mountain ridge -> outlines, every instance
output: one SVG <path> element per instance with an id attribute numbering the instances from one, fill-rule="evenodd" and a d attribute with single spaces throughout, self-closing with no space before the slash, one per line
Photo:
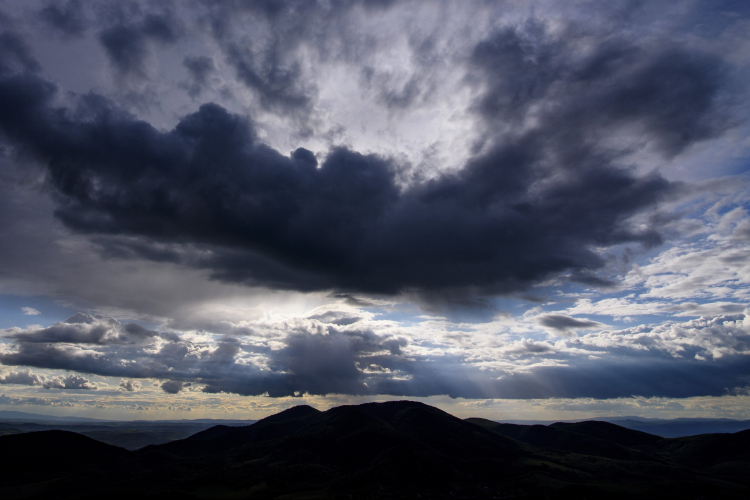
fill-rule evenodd
<path id="1" fill-rule="evenodd" d="M 0 471 L 18 471 L 0 491 L 2 498 L 130 498 L 137 496 L 165 498 L 245 498 L 251 500 L 333 498 L 460 498 L 633 498 L 746 498 L 750 493 L 750 432 L 668 439 L 600 421 L 527 426 L 503 424 L 484 419 L 461 419 L 420 402 L 399 401 L 342 406 L 320 411 L 308 406 L 294 407 L 244 427 L 215 426 L 183 439 L 131 451 L 111 446 L 71 433 L 51 431 L 0 436 Z M 56 450 L 35 467 L 28 467 L 35 457 L 50 449 Z M 57 464 L 69 457 L 63 469 Z"/>

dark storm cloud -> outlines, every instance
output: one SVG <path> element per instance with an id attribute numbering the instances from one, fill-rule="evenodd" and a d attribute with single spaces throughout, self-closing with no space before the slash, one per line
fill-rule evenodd
<path id="1" fill-rule="evenodd" d="M 572 48 L 584 33 L 572 33 L 569 37 L 551 38 L 542 24 L 531 21 L 525 27 L 504 29 L 476 46 L 471 60 L 486 88 L 476 105 L 477 109 L 490 123 L 522 120 L 528 116 L 532 108 L 541 104 L 554 105 L 554 112 L 544 114 L 540 131 L 552 140 L 565 140 L 576 146 L 560 152 L 579 162 L 602 160 L 589 152 L 589 157 L 578 157 L 603 130 L 611 133 L 624 126 L 637 126 L 668 155 L 674 155 L 696 141 L 716 136 L 727 126 L 726 118 L 716 106 L 717 94 L 727 78 L 728 67 L 715 56 L 685 49 L 668 41 L 654 47 L 644 47 L 623 39 L 604 40 L 588 57 L 580 57 L 580 52 Z"/>
<path id="2" fill-rule="evenodd" d="M 65 36 L 72 37 L 78 37 L 82 36 L 89 26 L 89 22 L 84 11 L 82 3 L 78 0 L 68 0 L 67 2 L 57 1 L 50 2 L 38 12 L 38 17 L 48 26 L 57 30 Z"/>
<path id="3" fill-rule="evenodd" d="M 186 386 L 192 385 L 183 383 L 185 382 L 168 380 L 162 383 L 161 387 L 164 392 L 171 394 L 176 394 L 182 391 Z"/>
<path id="4" fill-rule="evenodd" d="M 40 69 L 38 62 L 34 59 L 28 46 L 21 36 L 10 30 L 0 33 L 0 74 L 5 74 L 16 71 L 28 71 L 32 72 Z"/>
<path id="5" fill-rule="evenodd" d="M 174 248 L 174 245 L 157 245 L 132 238 L 104 237 L 95 237 L 91 240 L 98 248 L 101 255 L 108 258 L 131 259 L 145 259 L 156 262 L 160 262 L 181 263 L 186 257 L 180 248 Z"/>
<path id="6" fill-rule="evenodd" d="M 394 160 L 341 147 L 331 149 L 319 165 L 313 153 L 300 148 L 288 157 L 260 142 L 254 122 L 211 103 L 182 118 L 172 131 L 163 131 L 120 110 L 115 104 L 93 94 L 79 98 L 73 109 L 57 108 L 58 91 L 53 84 L 29 73 L 33 64 L 19 39 L 10 35 L 1 46 L 0 129 L 11 144 L 47 165 L 47 180 L 58 204 L 57 217 L 75 231 L 93 234 L 104 256 L 179 263 L 210 269 L 217 279 L 286 289 L 384 293 L 415 292 L 427 297 L 458 297 L 472 305 L 476 295 L 520 292 L 540 281 L 568 272 L 571 280 L 602 286 L 608 283 L 594 274 L 606 262 L 594 248 L 636 242 L 650 247 L 661 242 L 658 217 L 643 225 L 631 221 L 676 192 L 675 186 L 656 174 L 640 175 L 617 164 L 634 146 L 617 149 L 605 142 L 622 129 L 639 131 L 668 157 L 701 140 L 719 135 L 726 127 L 719 99 L 727 82 L 728 67 L 718 56 L 666 43 L 639 44 L 616 37 L 605 37 L 587 53 L 576 48 L 582 37 L 600 35 L 570 29 L 552 36 L 539 21 L 493 32 L 470 51 L 468 80 L 480 89 L 472 109 L 482 118 L 486 136 L 461 170 L 404 187 L 396 180 L 401 167 Z M 228 31 L 217 35 L 227 58 L 270 106 L 306 109 L 310 101 L 292 52 L 307 30 L 286 39 L 314 8 L 307 3 L 226 2 L 209 13 L 258 12 L 277 22 L 279 42 L 256 47 L 255 41 L 237 39 Z M 113 62 L 125 73 L 141 74 L 149 42 L 172 43 L 180 36 L 181 26 L 173 14 L 136 11 L 137 15 L 115 16 L 100 34 Z M 195 58 L 184 61 L 196 80 L 205 77 L 208 60 Z"/>
<path id="7" fill-rule="evenodd" d="M 670 192 L 671 184 L 656 175 L 640 176 L 613 166 L 608 155 L 587 142 L 585 135 L 593 132 L 580 120 L 529 131 L 470 160 L 462 171 L 401 190 L 395 182 L 395 165 L 388 159 L 339 148 L 331 151 L 319 169 L 301 153 L 288 158 L 257 141 L 253 123 L 212 104 L 184 118 L 171 132 L 163 132 L 118 110 L 106 101 L 90 96 L 76 113 L 52 107 L 55 86 L 27 74 L 12 74 L 0 80 L 0 126 L 10 141 L 48 164 L 49 182 L 61 203 L 56 215 L 70 227 L 83 232 L 140 236 L 165 243 L 191 242 L 214 250 L 202 263 L 223 279 L 298 289 L 336 288 L 345 290 L 393 293 L 403 290 L 434 290 L 469 287 L 486 292 L 509 292 L 568 269 L 579 272 L 598 269 L 604 262 L 590 247 L 632 242 L 652 244 L 661 240 L 656 228 L 634 228 L 628 218 L 653 207 Z M 684 56 L 667 66 L 681 74 L 706 64 L 709 76 L 718 62 L 704 55 Z M 702 114 L 710 122 L 709 109 L 685 115 L 671 88 L 656 86 L 664 102 L 689 123 Z M 661 123 L 662 108 L 637 107 L 626 118 Z M 605 77 L 601 101 L 615 100 L 611 87 Z M 714 93 L 716 82 L 709 84 L 699 75 L 694 85 Z"/>
<path id="8" fill-rule="evenodd" d="M 78 313 L 63 322 L 57 323 L 47 328 L 36 330 L 32 334 L 22 333 L 10 336 L 22 342 L 43 343 L 100 344 L 99 345 L 114 343 L 127 344 L 143 343 L 154 337 L 165 336 L 172 338 L 169 334 L 162 334 L 148 330 L 138 325 L 132 323 L 123 325 L 115 319 Z"/>
<path id="9" fill-rule="evenodd" d="M 133 21 L 134 14 L 131 12 L 126 15 L 122 15 L 115 23 L 101 31 L 98 37 L 112 65 L 117 69 L 121 76 L 131 76 L 142 78 L 147 77 L 146 60 L 149 54 L 150 44 L 156 43 L 164 45 L 175 43 L 183 33 L 183 26 L 173 12 L 167 10 L 159 13 L 145 13 L 139 21 Z"/>

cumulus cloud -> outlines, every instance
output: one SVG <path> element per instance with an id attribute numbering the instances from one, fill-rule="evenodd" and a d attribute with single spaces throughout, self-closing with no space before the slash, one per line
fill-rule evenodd
<path id="1" fill-rule="evenodd" d="M 47 328 L 41 328 L 28 331 L 19 331 L 9 330 L 9 336 L 25 342 L 34 343 L 65 343 L 88 344 L 107 344 L 111 343 L 134 344 L 143 343 L 154 337 L 176 338 L 172 334 L 148 330 L 134 323 L 122 324 L 116 319 L 99 315 L 93 315 L 82 313 L 77 313 L 63 322 L 59 322 Z"/>
<path id="2" fill-rule="evenodd" d="M 34 373 L 33 374 L 29 368 L 20 370 L 8 372 L 0 376 L 0 384 L 14 384 L 34 386 L 44 384 L 46 379 L 44 375 Z"/>
<path id="3" fill-rule="evenodd" d="M 78 390 L 96 390 L 98 387 L 85 378 L 74 374 L 69 374 L 67 375 L 48 378 L 43 384 L 44 389 L 55 389 Z"/>
<path id="4" fill-rule="evenodd" d="M 192 384 L 179 381 L 169 380 L 162 383 L 161 387 L 164 392 L 171 394 L 176 394 L 182 391 L 186 387 L 188 387 Z"/>
<path id="5" fill-rule="evenodd" d="M 134 380 L 126 380 L 122 379 L 120 383 L 119 387 L 123 389 L 128 392 L 137 392 L 141 387 L 141 382 Z"/>
<path id="6" fill-rule="evenodd" d="M 46 389 L 85 390 L 95 390 L 98 388 L 96 384 L 92 383 L 87 379 L 78 375 L 71 374 L 49 377 L 43 374 L 33 373 L 30 369 L 26 368 L 21 370 L 8 372 L 0 376 L 0 384 L 12 384 L 32 386 L 40 386 Z"/>
<path id="7" fill-rule="evenodd" d="M 23 311 L 24 315 L 28 315 L 32 316 L 41 314 L 41 312 L 33 308 L 29 307 L 22 307 L 21 310 Z"/>

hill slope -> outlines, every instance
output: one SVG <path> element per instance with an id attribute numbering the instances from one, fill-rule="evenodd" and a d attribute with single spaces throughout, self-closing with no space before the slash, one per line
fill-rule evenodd
<path id="1" fill-rule="evenodd" d="M 322 412 L 308 406 L 298 406 L 244 427 L 216 426 L 184 439 L 131 452 L 69 432 L 53 431 L 0 436 L 0 497 L 5 498 L 225 498 L 269 499 L 276 498 L 446 498 L 609 498 L 746 498 L 750 493 L 747 470 L 750 433 L 666 439 L 603 422 L 523 426 L 471 419 L 465 421 L 422 403 L 402 401 L 338 407 Z"/>

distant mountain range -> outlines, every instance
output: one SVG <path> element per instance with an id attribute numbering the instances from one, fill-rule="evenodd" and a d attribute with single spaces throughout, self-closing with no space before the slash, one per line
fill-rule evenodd
<path id="1" fill-rule="evenodd" d="M 0 410 L 0 421 L 13 420 L 19 420 L 27 422 L 49 421 L 64 422 L 106 422 L 109 420 L 70 416 L 55 416 L 14 411 Z"/>
<path id="2" fill-rule="evenodd" d="M 12 411 L 0 411 L 0 435 L 52 430 L 61 430 L 79 433 L 102 442 L 131 450 L 142 448 L 148 445 L 165 443 L 185 438 L 219 424 L 230 426 L 247 426 L 257 421 L 253 420 L 201 419 L 190 420 L 124 421 L 113 421 L 79 417 L 59 417 Z"/>
<path id="3" fill-rule="evenodd" d="M 750 429 L 750 420 L 745 420 L 694 418 L 660 419 L 629 416 L 625 417 L 596 417 L 588 420 L 610 422 L 629 429 L 643 431 L 663 437 L 674 438 L 701 434 L 724 433 L 733 433 Z M 512 420 L 498 421 L 498 422 L 525 425 L 550 425 L 560 421 Z M 583 420 L 563 421 L 569 423 L 575 423 Z"/>
<path id="4" fill-rule="evenodd" d="M 118 421 L 70 416 L 54 416 L 14 411 L 0 411 L 0 432 L 11 423 L 43 423 L 46 429 L 62 429 L 73 430 L 69 425 L 85 424 L 113 426 L 123 428 L 145 428 L 193 425 L 203 428 L 219 424 L 235 426 L 252 424 L 257 420 L 243 419 L 203 419 Z M 624 417 L 597 417 L 585 420 L 610 422 L 631 429 L 671 438 L 702 434 L 721 433 L 733 433 L 750 429 L 750 420 L 737 420 L 722 418 L 715 419 L 707 418 L 687 418 L 665 419 L 626 416 Z M 497 422 L 524 425 L 550 425 L 561 421 L 556 420 L 497 420 Z M 568 423 L 581 422 L 585 419 L 562 421 Z M 120 442 L 110 443 L 123 446 Z M 143 446 L 156 443 L 146 442 Z"/>
<path id="5" fill-rule="evenodd" d="M 74 432 L 56 430 L 0 435 L 0 499 L 51 498 L 174 498 L 275 499 L 296 500 L 323 498 L 524 498 L 691 499 L 705 498 L 750 499 L 750 431 L 667 439 L 604 421 L 526 425 L 500 423 L 483 419 L 460 419 L 421 403 L 405 401 L 338 407 L 322 412 L 308 406 L 298 406 L 246 426 L 216 425 L 182 439 L 133 451 L 106 444 Z"/>
<path id="6" fill-rule="evenodd" d="M 156 424 L 161 423 L 206 423 L 210 424 L 229 423 L 233 423 L 248 425 L 257 421 L 252 419 L 191 419 L 169 420 L 145 420 L 123 421 L 71 416 L 55 416 L 14 411 L 10 411 L 0 410 L 0 422 L 12 420 L 14 421 L 35 422 L 46 421 L 67 422 L 81 422 L 106 424 L 111 423 L 115 424 L 150 423 Z"/>

